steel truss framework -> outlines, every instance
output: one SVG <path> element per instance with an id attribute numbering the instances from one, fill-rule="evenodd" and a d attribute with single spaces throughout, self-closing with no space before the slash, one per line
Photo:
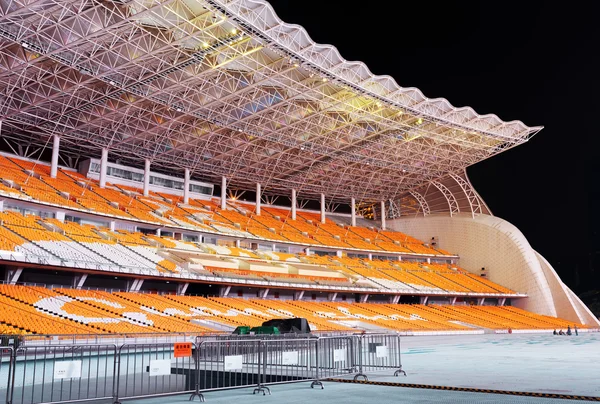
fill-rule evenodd
<path id="1" fill-rule="evenodd" d="M 35 149 L 47 147 L 52 134 L 61 136 L 61 161 L 71 164 L 83 157 L 98 157 L 103 146 L 109 149 L 110 158 L 132 166 L 143 167 L 145 158 L 152 160 L 152 170 L 174 174 L 188 167 L 196 179 L 218 183 L 224 175 L 232 188 L 253 191 L 257 182 L 270 195 L 288 195 L 293 188 L 304 198 L 317 199 L 322 192 L 330 203 L 347 203 L 351 195 L 362 203 L 403 198 L 429 184 L 441 184 L 449 174 L 462 175 L 465 167 L 523 143 L 542 128 L 528 127 L 518 121 L 504 122 L 494 115 L 479 116 L 471 108 L 455 108 L 444 99 L 428 99 L 415 88 L 400 88 L 391 77 L 374 76 L 363 63 L 345 61 L 333 47 L 315 44 L 301 27 L 283 23 L 265 1 L 239 0 L 0 0 L 0 107 L 1 135 L 7 143 Z M 473 203 L 474 193 L 467 198 Z"/>

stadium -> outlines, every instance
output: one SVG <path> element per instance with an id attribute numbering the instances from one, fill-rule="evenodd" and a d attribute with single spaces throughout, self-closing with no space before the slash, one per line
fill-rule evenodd
<path id="1" fill-rule="evenodd" d="M 600 322 L 515 226 L 493 214 L 470 182 L 465 168 L 527 142 L 542 129 L 452 105 L 445 99 L 428 99 L 416 88 L 401 88 L 390 76 L 374 76 L 364 63 L 345 61 L 333 46 L 316 44 L 302 27 L 284 23 L 267 2 L 260 0 L 0 1 L 0 84 L 2 101 L 0 127 L 0 301 L 0 391 L 9 403 L 47 403 L 134 399 L 154 400 L 161 395 L 188 393 L 210 401 L 231 400 L 248 387 L 256 393 L 307 391 L 298 381 L 311 382 L 310 394 L 385 396 L 420 386 L 421 399 L 442 400 L 435 388 L 463 389 L 461 399 L 482 402 L 489 391 L 562 399 L 600 396 L 584 363 L 596 351 Z M 580 370 L 581 388 L 558 387 L 542 375 L 536 385 L 513 385 L 501 373 L 526 375 L 548 358 L 548 367 L 571 358 Z M 440 373 L 466 363 L 477 376 L 483 362 L 500 373 L 471 383 Z M 301 319 L 289 334 L 260 336 L 265 322 Z M 552 352 L 531 350 L 501 368 L 495 360 L 537 343 L 551 346 Z M 578 334 L 579 353 L 570 352 L 575 339 L 545 342 L 555 331 Z M 457 354 L 464 348 L 483 349 L 491 358 Z M 231 335 L 247 326 L 255 330 L 249 336 Z"/>

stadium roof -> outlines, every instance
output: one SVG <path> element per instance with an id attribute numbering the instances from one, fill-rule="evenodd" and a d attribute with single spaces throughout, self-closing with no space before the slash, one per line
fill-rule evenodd
<path id="1" fill-rule="evenodd" d="M 504 122 L 494 115 L 479 115 L 469 107 L 455 108 L 445 99 L 427 99 L 417 88 L 402 88 L 389 76 L 374 76 L 362 62 L 346 62 L 333 46 L 315 44 L 302 27 L 283 23 L 267 2 L 250 0 L 75 0 L 0 0 L 0 103 L 1 136 L 9 143 L 38 149 L 50 145 L 53 133 L 61 135 L 61 159 L 73 163 L 80 157 L 99 157 L 101 148 L 108 147 L 110 158 L 138 167 L 146 158 L 152 161 L 153 170 L 173 173 L 190 167 L 194 178 L 217 183 L 225 175 L 232 187 L 251 190 L 258 181 L 267 193 L 286 194 L 294 187 L 306 199 L 324 192 L 331 201 L 346 201 L 351 195 L 364 202 L 393 199 L 433 184 L 444 194 L 438 185 L 451 174 L 462 177 L 465 167 L 525 142 L 542 127 L 528 127 L 519 121 Z"/>

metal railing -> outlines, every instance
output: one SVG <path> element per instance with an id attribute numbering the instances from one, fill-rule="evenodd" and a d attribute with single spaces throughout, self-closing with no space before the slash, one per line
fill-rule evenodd
<path id="1" fill-rule="evenodd" d="M 190 401 L 197 397 L 204 402 L 203 392 L 239 388 L 254 388 L 253 393 L 272 394 L 269 386 L 284 383 L 311 382 L 310 387 L 323 386 L 323 380 L 336 377 L 367 378 L 367 373 L 394 369 L 394 375 L 407 374 L 401 369 L 400 338 L 397 334 L 335 335 L 326 336 L 285 334 L 276 336 L 270 335 L 241 336 L 231 335 L 215 335 L 197 336 L 194 341 L 131 342 L 118 345 L 113 343 L 85 344 L 25 345 L 0 347 L 0 396 L 4 394 L 6 404 L 25 404 L 70 403 L 97 400 L 111 400 L 116 404 L 123 400 L 179 394 L 190 394 Z"/>

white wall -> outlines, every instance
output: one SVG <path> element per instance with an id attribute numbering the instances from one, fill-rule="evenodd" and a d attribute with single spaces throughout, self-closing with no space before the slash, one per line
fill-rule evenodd
<path id="1" fill-rule="evenodd" d="M 536 313 L 560 317 L 577 322 L 600 325 L 600 323 L 579 300 L 575 301 L 572 292 L 562 283 L 548 262 L 534 251 L 523 234 L 515 226 L 500 218 L 487 215 L 480 215 L 473 218 L 469 215 L 460 215 L 451 216 L 447 215 L 431 215 L 426 217 L 404 218 L 388 221 L 388 227 L 411 235 L 422 240 L 427 240 L 434 236 L 442 242 L 439 247 L 460 256 L 459 266 L 478 275 L 481 268 L 485 266 L 488 279 L 518 292 L 527 294 L 529 298 L 515 299 L 513 305 Z"/>

